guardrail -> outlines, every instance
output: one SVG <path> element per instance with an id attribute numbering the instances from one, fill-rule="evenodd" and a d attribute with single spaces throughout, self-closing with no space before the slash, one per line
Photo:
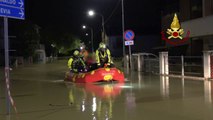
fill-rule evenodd
<path id="1" fill-rule="evenodd" d="M 179 75 L 186 76 L 192 76 L 203 77 L 204 73 L 203 68 L 203 57 L 201 56 L 170 56 L 168 57 L 169 65 L 169 74 Z"/>

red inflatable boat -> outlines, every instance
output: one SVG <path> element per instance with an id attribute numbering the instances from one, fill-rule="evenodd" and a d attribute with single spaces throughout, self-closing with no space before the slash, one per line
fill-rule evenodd
<path id="1" fill-rule="evenodd" d="M 111 81 L 124 82 L 124 73 L 119 70 L 116 68 L 100 68 L 95 70 L 94 70 L 90 72 L 84 73 L 73 73 L 67 72 L 65 76 L 65 81 L 73 82 L 78 83 L 89 83 L 105 81 Z"/>

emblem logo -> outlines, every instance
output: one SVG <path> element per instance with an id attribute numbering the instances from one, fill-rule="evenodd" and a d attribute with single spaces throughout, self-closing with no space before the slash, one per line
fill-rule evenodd
<path id="1" fill-rule="evenodd" d="M 167 43 L 175 45 L 177 44 L 180 44 L 185 42 L 189 39 L 190 31 L 187 31 L 186 37 L 184 39 L 182 36 L 184 33 L 184 31 L 181 27 L 177 14 L 175 14 L 173 20 L 169 29 L 168 28 L 166 33 L 169 35 L 166 39 L 165 34 L 164 32 L 161 32 L 162 37 L 163 41 L 164 39 Z M 176 40 L 179 39 L 178 41 Z"/>

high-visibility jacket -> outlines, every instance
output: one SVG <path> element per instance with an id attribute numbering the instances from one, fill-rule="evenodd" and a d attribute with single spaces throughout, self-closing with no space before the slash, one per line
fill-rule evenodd
<path id="1" fill-rule="evenodd" d="M 96 60 L 97 64 L 101 65 L 99 64 L 104 63 L 113 63 L 111 58 L 111 54 L 109 49 L 104 50 L 106 51 L 100 51 L 102 50 L 98 49 L 96 51 Z"/>
<path id="2" fill-rule="evenodd" d="M 82 67 L 80 68 L 86 68 L 86 66 L 84 62 L 81 57 L 71 57 L 68 61 L 68 68 L 71 70 L 77 69 L 78 71 L 78 68 Z"/>

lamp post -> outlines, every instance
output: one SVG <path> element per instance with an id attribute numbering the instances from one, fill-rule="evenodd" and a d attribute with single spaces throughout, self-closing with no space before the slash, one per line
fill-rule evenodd
<path id="1" fill-rule="evenodd" d="M 92 52 L 94 52 L 94 48 L 93 39 L 93 28 L 83 25 L 82 28 L 85 29 L 89 28 L 91 33 L 91 40 L 92 48 Z M 88 33 L 86 33 L 86 36 L 88 36 Z"/>
<path id="2" fill-rule="evenodd" d="M 102 38 L 102 42 L 106 42 L 105 39 L 105 28 L 104 24 L 105 24 L 104 20 L 104 16 L 103 15 L 99 13 L 95 13 L 95 11 L 93 10 L 89 10 L 88 13 L 89 16 L 93 16 L 97 14 L 97 15 L 101 16 L 102 22 L 102 31 L 103 33 Z"/>
<path id="3" fill-rule="evenodd" d="M 125 22 L 124 9 L 124 0 L 120 1 L 122 2 L 122 29 L 123 35 L 122 33 L 123 37 L 123 56 L 124 62 L 124 66 L 125 68 L 125 63 L 127 63 L 126 59 L 125 46 L 124 33 L 125 35 L 124 31 L 125 33 Z"/>

